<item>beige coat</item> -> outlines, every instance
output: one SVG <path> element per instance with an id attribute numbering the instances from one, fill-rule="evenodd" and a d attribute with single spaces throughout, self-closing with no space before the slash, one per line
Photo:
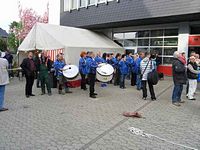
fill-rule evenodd
<path id="1" fill-rule="evenodd" d="M 9 78 L 7 69 L 8 67 L 8 61 L 6 59 L 2 58 L 0 58 L 0 85 L 5 85 L 9 83 Z"/>

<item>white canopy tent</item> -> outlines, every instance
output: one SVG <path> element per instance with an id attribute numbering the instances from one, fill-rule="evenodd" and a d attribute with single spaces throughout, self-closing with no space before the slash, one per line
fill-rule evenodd
<path id="1" fill-rule="evenodd" d="M 116 52 L 123 53 L 125 49 L 121 47 L 114 42 L 110 39 L 103 35 L 84 29 L 54 25 L 38 23 L 34 25 L 34 26 L 27 36 L 21 44 L 18 49 L 19 51 L 23 52 L 35 50 L 52 50 L 63 49 L 65 58 L 69 63 L 78 65 L 79 56 L 80 52 L 84 50 L 87 51 L 101 51 L 103 54 L 104 52 L 111 53 L 118 53 Z"/>

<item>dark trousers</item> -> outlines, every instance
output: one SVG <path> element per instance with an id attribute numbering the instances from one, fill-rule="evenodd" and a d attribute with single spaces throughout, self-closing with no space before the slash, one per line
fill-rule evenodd
<path id="1" fill-rule="evenodd" d="M 86 89 L 86 75 L 81 73 L 80 72 L 81 78 L 81 89 Z"/>
<path id="2" fill-rule="evenodd" d="M 150 92 L 152 100 L 153 99 L 157 98 L 155 97 L 154 88 L 152 84 L 147 81 L 145 80 L 142 80 L 142 86 L 143 98 L 146 98 L 147 96 L 147 87 L 146 86 L 147 82 L 148 82 Z"/>
<path id="3" fill-rule="evenodd" d="M 42 93 L 45 93 L 45 85 L 46 85 L 48 93 L 51 93 L 51 89 L 49 79 L 49 75 L 40 75 L 41 87 Z"/>
<path id="4" fill-rule="evenodd" d="M 88 76 L 89 80 L 90 92 L 90 96 L 94 95 L 94 91 L 95 91 L 94 87 L 95 85 L 96 75 L 95 74 L 91 74 L 91 72 Z"/>
<path id="5" fill-rule="evenodd" d="M 28 75 L 24 76 L 26 77 L 26 81 L 25 94 L 27 95 L 31 95 L 32 93 L 32 87 L 34 82 L 35 76 L 34 78 L 34 73 L 33 75 L 26 76 Z"/>
<path id="6" fill-rule="evenodd" d="M 62 75 L 61 75 L 57 77 L 58 83 L 58 89 L 60 93 L 63 89 L 64 87 L 65 91 L 65 92 L 70 90 L 69 89 L 69 88 L 67 84 L 67 79 Z"/>
<path id="7" fill-rule="evenodd" d="M 116 69 L 115 73 L 114 74 L 114 84 L 115 86 L 119 85 L 120 81 L 120 73 L 119 69 Z"/>
<path id="8" fill-rule="evenodd" d="M 137 75 L 136 74 L 132 72 L 131 75 L 131 86 L 135 86 L 136 84 L 136 79 Z"/>
<path id="9" fill-rule="evenodd" d="M 125 88 L 125 81 L 126 75 L 125 74 L 121 74 L 120 77 L 120 88 Z"/>

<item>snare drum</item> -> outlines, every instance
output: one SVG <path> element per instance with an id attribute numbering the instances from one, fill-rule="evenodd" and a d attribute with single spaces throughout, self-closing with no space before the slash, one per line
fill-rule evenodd
<path id="1" fill-rule="evenodd" d="M 114 69 L 110 64 L 102 63 L 103 64 L 99 64 L 96 70 L 97 74 L 96 77 L 99 81 L 103 82 L 107 82 L 111 81 L 113 77 Z"/>
<path id="2" fill-rule="evenodd" d="M 65 65 L 63 68 L 63 74 L 67 79 L 72 80 L 76 78 L 79 74 L 79 70 L 77 66 L 73 65 Z"/>

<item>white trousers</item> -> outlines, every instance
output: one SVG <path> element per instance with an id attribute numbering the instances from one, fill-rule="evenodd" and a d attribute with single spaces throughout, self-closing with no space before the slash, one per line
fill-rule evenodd
<path id="1" fill-rule="evenodd" d="M 188 97 L 189 99 L 193 99 L 194 98 L 194 94 L 197 88 L 197 80 L 195 79 L 189 79 L 189 86 Z"/>

